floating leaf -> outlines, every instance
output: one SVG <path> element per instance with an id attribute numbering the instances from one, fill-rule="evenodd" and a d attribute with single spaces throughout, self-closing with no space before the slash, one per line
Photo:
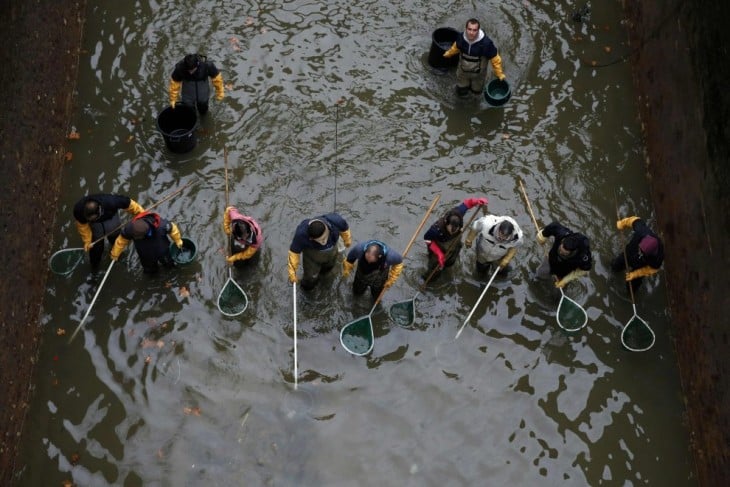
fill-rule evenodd
<path id="1" fill-rule="evenodd" d="M 244 25 L 246 26 L 250 26 L 254 24 L 255 21 L 253 17 L 249 16 L 248 16 L 245 21 Z"/>
<path id="2" fill-rule="evenodd" d="M 179 296 L 185 298 L 186 298 L 190 296 L 190 291 L 184 286 L 180 288 L 179 292 Z"/>
<path id="3" fill-rule="evenodd" d="M 62 336 L 66 334 L 66 330 L 62 328 L 57 328 L 56 332 L 57 336 Z"/>
<path id="4" fill-rule="evenodd" d="M 144 360 L 145 364 L 147 364 L 151 363 L 151 356 L 147 355 L 149 356 L 146 356 Z"/>
<path id="5" fill-rule="evenodd" d="M 71 161 L 73 158 L 73 154 L 70 152 L 66 152 L 64 157 L 66 161 Z"/>
<path id="6" fill-rule="evenodd" d="M 133 135 L 129 135 L 127 139 L 126 138 L 126 143 L 129 143 L 133 141 L 134 140 L 134 136 Z"/>
<path id="7" fill-rule="evenodd" d="M 69 133 L 68 138 L 68 139 L 73 140 L 79 140 L 81 136 L 80 135 L 77 131 L 73 130 Z"/>
<path id="8" fill-rule="evenodd" d="M 604 48 L 603 48 L 606 53 L 610 53 L 612 50 L 613 49 L 609 46 L 604 46 Z"/>
<path id="9" fill-rule="evenodd" d="M 183 411 L 185 415 L 191 415 L 200 416 L 201 414 L 201 409 L 198 407 L 185 407 L 184 406 Z"/>
<path id="10" fill-rule="evenodd" d="M 77 453 L 73 453 L 71 456 L 70 460 L 71 464 L 75 466 L 79 462 L 80 458 L 80 455 Z"/>

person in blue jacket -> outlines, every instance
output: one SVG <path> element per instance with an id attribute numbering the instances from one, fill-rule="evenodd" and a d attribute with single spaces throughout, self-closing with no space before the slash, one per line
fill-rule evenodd
<path id="1" fill-rule="evenodd" d="M 368 240 L 368 241 L 354 245 L 343 262 L 343 276 L 347 277 L 355 267 L 357 267 L 353 283 L 353 293 L 360 296 L 370 287 L 372 298 L 376 299 L 384 289 L 391 287 L 396 281 L 403 268 L 403 256 L 379 240 Z"/>
<path id="2" fill-rule="evenodd" d="M 457 83 L 456 89 L 459 96 L 467 96 L 470 90 L 476 94 L 481 94 L 485 85 L 487 73 L 487 63 L 490 62 L 495 75 L 500 80 L 506 79 L 502 66 L 502 60 L 493 42 L 480 27 L 479 20 L 472 18 L 466 22 L 465 31 L 461 33 L 450 49 L 442 55 L 447 58 L 459 54 L 456 77 Z"/>
<path id="3" fill-rule="evenodd" d="M 303 273 L 301 283 L 302 288 L 306 290 L 314 289 L 319 280 L 320 275 L 328 273 L 336 264 L 338 252 L 337 243 L 341 235 L 345 247 L 351 246 L 351 234 L 348 223 L 340 214 L 332 212 L 312 219 L 302 220 L 297 227 L 288 254 L 288 268 L 289 282 L 294 283 L 300 282 L 296 274 L 301 255 L 303 259 Z"/>

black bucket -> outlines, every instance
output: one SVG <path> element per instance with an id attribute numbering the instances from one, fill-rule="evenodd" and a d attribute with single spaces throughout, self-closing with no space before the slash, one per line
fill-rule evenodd
<path id="1" fill-rule="evenodd" d="M 195 108 L 189 105 L 177 104 L 175 109 L 169 106 L 160 113 L 157 118 L 157 126 L 162 135 L 169 150 L 176 153 L 185 153 L 190 151 L 196 146 L 197 142 L 196 130 L 197 126 L 197 113 Z"/>
<path id="2" fill-rule="evenodd" d="M 460 34 L 456 29 L 448 27 L 443 27 L 435 30 L 432 35 L 432 42 L 428 58 L 428 62 L 431 67 L 444 71 L 458 64 L 459 55 L 455 55 L 449 58 L 444 58 L 443 54 L 449 50 Z"/>

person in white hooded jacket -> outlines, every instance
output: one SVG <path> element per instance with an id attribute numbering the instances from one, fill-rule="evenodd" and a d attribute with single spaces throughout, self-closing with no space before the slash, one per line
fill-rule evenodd
<path id="1" fill-rule="evenodd" d="M 500 268 L 500 274 L 507 272 L 507 266 L 516 253 L 517 249 L 523 242 L 523 232 L 515 220 L 508 216 L 499 216 L 489 214 L 474 221 L 469 229 L 464 243 L 467 248 L 471 247 L 476 236 L 476 267 L 478 272 L 485 273 L 489 271 L 492 265 L 497 264 Z"/>

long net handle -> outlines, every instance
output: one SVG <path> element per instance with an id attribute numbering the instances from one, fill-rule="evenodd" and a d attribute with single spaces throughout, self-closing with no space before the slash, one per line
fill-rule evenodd
<path id="1" fill-rule="evenodd" d="M 113 266 L 116 261 L 112 260 L 91 302 L 85 314 L 77 327 L 74 331 L 69 340 L 69 344 L 72 342 L 79 331 L 82 328 L 86 321 L 108 277 Z"/>
<path id="2" fill-rule="evenodd" d="M 297 343 L 297 304 L 296 281 L 293 284 L 293 330 L 294 338 L 293 336 L 294 352 L 294 389 L 296 390 L 298 386 L 298 366 Z"/>
<path id="3" fill-rule="evenodd" d="M 532 220 L 535 226 L 536 232 L 539 232 L 540 230 L 539 226 L 534 213 L 529 199 L 521 179 L 518 180 L 521 191 L 525 201 Z"/>
<path id="4" fill-rule="evenodd" d="M 402 255 L 404 260 L 410 250 L 418 235 L 422 229 L 433 210 L 440 199 L 441 195 L 439 193 L 433 200 L 431 204 L 414 233 L 406 247 Z M 371 315 L 372 313 L 384 294 L 387 289 L 384 287 L 376 299 L 370 313 Z"/>
<path id="5" fill-rule="evenodd" d="M 181 187 L 155 203 L 147 207 L 144 211 L 148 211 L 156 207 L 169 200 L 197 181 L 197 179 L 193 179 L 186 184 Z M 122 223 L 115 228 L 111 231 L 105 234 L 91 243 L 92 246 L 108 237 L 110 235 L 121 229 L 127 223 Z"/>
<path id="6" fill-rule="evenodd" d="M 623 248 L 623 252 L 625 267 L 626 272 L 629 272 L 628 259 L 626 249 L 626 237 L 622 230 L 618 230 L 621 236 L 622 240 Z M 634 305 L 634 313 L 636 316 L 635 300 L 632 283 L 628 280 L 628 286 L 631 299 L 632 305 Z M 616 192 L 614 190 L 614 195 L 615 205 L 617 220 L 619 220 L 620 216 L 619 212 Z"/>
<path id="7" fill-rule="evenodd" d="M 224 163 L 225 185 L 225 206 L 224 213 L 226 212 L 229 206 L 229 194 L 228 171 L 228 155 L 227 148 L 224 147 Z M 229 256 L 229 249 L 228 240 L 227 238 L 223 241 L 225 242 L 224 246 L 226 258 Z"/>

